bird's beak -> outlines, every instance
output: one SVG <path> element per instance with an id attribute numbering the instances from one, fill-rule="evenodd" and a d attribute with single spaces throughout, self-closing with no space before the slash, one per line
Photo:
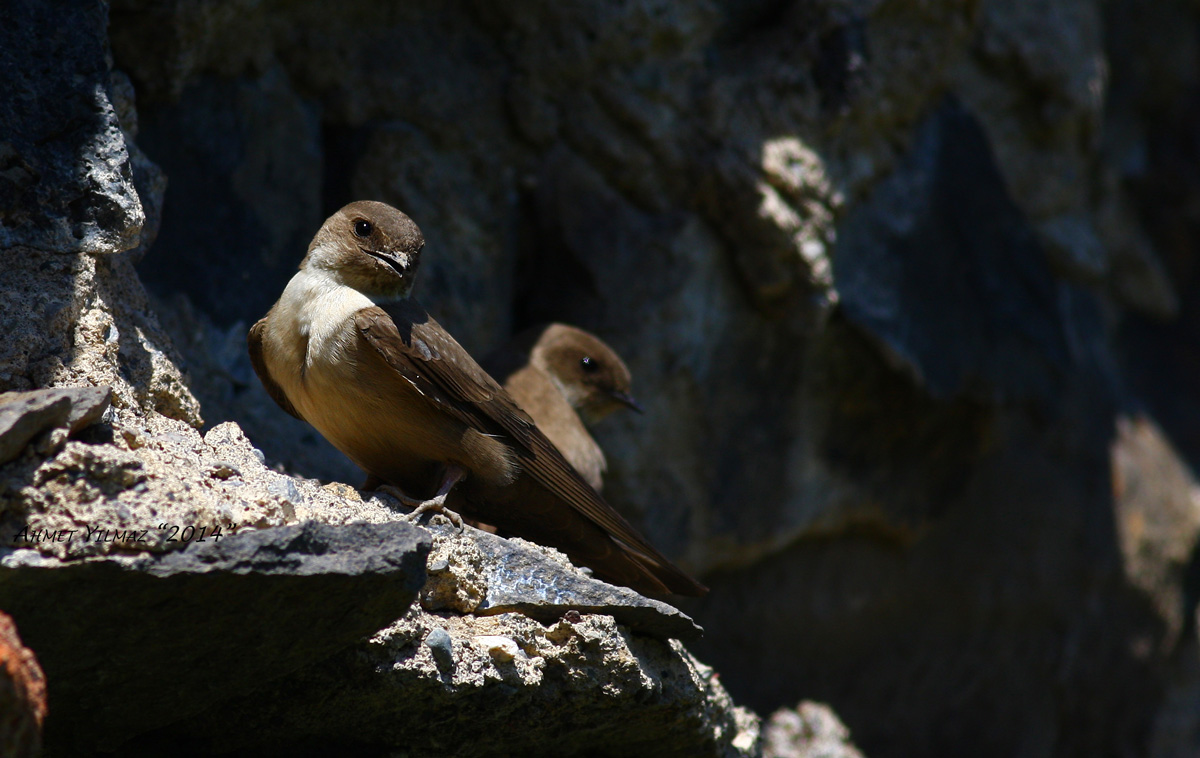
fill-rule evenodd
<path id="1" fill-rule="evenodd" d="M 393 269 L 401 276 L 405 276 L 410 270 L 412 266 L 412 258 L 408 254 L 382 251 L 377 251 L 359 247 L 363 252 L 381 261 L 389 266 Z"/>
<path id="2" fill-rule="evenodd" d="M 640 414 L 645 414 L 644 409 L 638 401 L 629 394 L 619 391 L 613 391 L 609 393 L 612 398 L 623 405 Z"/>

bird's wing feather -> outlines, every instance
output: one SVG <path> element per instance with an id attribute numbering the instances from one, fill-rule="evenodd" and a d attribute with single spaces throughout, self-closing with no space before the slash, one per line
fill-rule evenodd
<path id="1" fill-rule="evenodd" d="M 701 587 L 660 553 L 592 489 L 500 385 L 495 382 L 447 332 L 410 298 L 396 303 L 362 309 L 355 315 L 357 328 L 363 336 L 398 374 L 415 387 L 432 403 L 481 432 L 504 435 L 513 441 L 523 469 L 543 486 L 554 492 L 573 508 L 604 530 L 628 550 L 663 572 L 678 576 L 683 584 Z"/>
<path id="2" fill-rule="evenodd" d="M 505 435 L 528 451 L 534 435 L 538 434 L 534 422 L 443 328 L 410 299 L 398 303 L 361 309 L 355 316 L 357 328 L 366 340 L 400 376 L 440 409 L 481 432 Z"/>
<path id="3" fill-rule="evenodd" d="M 265 331 L 267 327 L 267 318 L 262 318 L 249 331 L 247 338 L 248 351 L 253 368 L 270 396 L 283 410 L 298 419 L 303 419 L 292 404 L 281 387 L 277 384 L 270 374 L 263 355 L 264 347 L 263 340 Z"/>

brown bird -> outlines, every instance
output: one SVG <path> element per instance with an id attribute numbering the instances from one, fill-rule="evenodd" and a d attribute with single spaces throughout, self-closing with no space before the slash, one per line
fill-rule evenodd
<path id="1" fill-rule="evenodd" d="M 631 395 L 631 375 L 624 362 L 606 343 L 588 332 L 565 324 L 550 323 L 525 330 L 504 347 L 490 355 L 483 364 L 488 371 L 533 419 L 537 426 L 556 446 L 566 459 L 598 493 L 602 490 L 602 476 L 608 468 L 604 453 L 585 428 L 621 408 L 630 408 L 641 414 L 642 408 Z"/>
<path id="2" fill-rule="evenodd" d="M 465 514 L 522 537 L 558 548 L 600 577 L 651 594 L 703 595 L 707 589 L 672 564 L 595 492 L 503 388 L 410 296 L 424 240 L 414 221 L 383 202 L 359 201 L 346 206 L 330 217 L 316 234 L 298 271 L 267 315 L 251 328 L 248 339 L 251 361 L 269 393 L 284 410 L 312 424 L 328 440 L 371 475 L 423 500 L 419 509 L 442 508 L 453 487 L 456 507 Z"/>

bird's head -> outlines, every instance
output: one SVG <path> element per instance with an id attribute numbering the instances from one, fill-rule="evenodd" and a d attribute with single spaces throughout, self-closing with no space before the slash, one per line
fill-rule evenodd
<path id="1" fill-rule="evenodd" d="M 631 394 L 631 375 L 625 363 L 608 345 L 590 333 L 562 324 L 551 324 L 542 330 L 531 352 L 531 363 L 548 374 L 559 384 L 571 405 L 588 424 L 593 423 L 622 407 L 628 407 L 640 413 L 644 411 Z"/>
<path id="2" fill-rule="evenodd" d="M 338 282 L 359 291 L 375 300 L 395 300 L 407 297 L 411 291 L 424 241 L 421 231 L 407 215 L 384 203 L 373 201 L 357 201 L 345 206 L 328 218 L 315 236 L 301 265 L 301 269 L 316 267 L 329 272 Z"/>

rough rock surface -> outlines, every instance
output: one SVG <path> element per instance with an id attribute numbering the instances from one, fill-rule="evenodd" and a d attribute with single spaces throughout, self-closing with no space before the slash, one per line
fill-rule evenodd
<path id="1" fill-rule="evenodd" d="M 468 527 L 461 535 L 451 525 L 436 528 L 435 546 L 429 562 L 430 581 L 422 591 L 422 606 L 429 611 L 449 610 L 464 614 L 493 615 L 514 611 L 549 624 L 566 613 L 606 613 L 636 632 L 664 639 L 678 639 L 688 643 L 699 639 L 703 631 L 691 618 L 666 603 L 646 598 L 631 590 L 593 579 L 584 571 L 573 566 L 567 557 L 555 550 L 516 538 L 506 539 Z"/>
<path id="2" fill-rule="evenodd" d="M 0 470 L 0 538 L 8 545 L 29 546 L 63 559 L 125 551 L 169 550 L 179 546 L 179 530 L 221 527 L 225 531 L 281 525 L 296 518 L 308 502 L 342 503 L 342 498 L 323 490 L 317 483 L 297 481 L 267 469 L 235 423 L 221 424 L 202 435 L 188 424 L 153 415 L 140 424 L 99 425 L 92 430 L 102 441 L 71 440 L 53 455 L 44 457 L 32 449 Z M 115 539 L 117 532 L 134 532 L 145 539 L 134 542 Z"/>
<path id="3" fill-rule="evenodd" d="M 45 252 L 29 247 L 6 248 L 6 265 L 0 279 L 0 301 L 4 302 L 0 322 L 5 338 L 0 344 L 0 390 L 7 391 L 62 386 L 111 386 L 112 402 L 118 418 L 139 418 L 151 411 L 198 427 L 202 424 L 199 407 L 173 357 L 173 351 L 153 312 L 128 255 L 67 255 Z"/>
<path id="4" fill-rule="evenodd" d="M 336 527 L 310 522 L 303 525 L 245 532 L 221 538 L 206 534 L 174 552 L 63 563 L 34 550 L 9 550 L 0 560 L 0 602 L 20 624 L 27 643 L 37 649 L 51 683 L 47 743 L 56 751 L 109 750 L 132 736 L 179 720 L 233 695 L 243 693 L 346 648 L 406 611 L 425 579 L 424 566 L 430 543 L 428 535 L 407 523 L 364 524 Z"/>
<path id="5" fill-rule="evenodd" d="M 131 746 L 147 753 L 194 739 L 203 753 L 235 750 L 252 754 L 265 748 L 287 755 L 322 755 L 331 751 L 373 754 L 393 745 L 417 755 L 494 756 L 519 755 L 612 756 L 755 756 L 759 754 L 758 717 L 733 705 L 712 669 L 697 662 L 678 641 L 665 642 L 630 634 L 607 616 L 581 614 L 547 626 L 519 614 L 482 617 L 436 615 L 415 609 L 361 645 L 242 698 L 236 698 L 157 735 L 146 736 Z"/>
<path id="6" fill-rule="evenodd" d="M 22 23 L 7 23 L 0 32 L 0 69 L 12 74 L 0 82 L 0 202 L 0 247 L 28 246 L 59 253 L 118 253 L 136 246 L 146 217 L 134 185 L 133 169 L 108 84 L 107 12 L 104 4 L 87 2 L 58 6 L 31 0 L 14 0 L 6 7 L 6 16 Z"/>

